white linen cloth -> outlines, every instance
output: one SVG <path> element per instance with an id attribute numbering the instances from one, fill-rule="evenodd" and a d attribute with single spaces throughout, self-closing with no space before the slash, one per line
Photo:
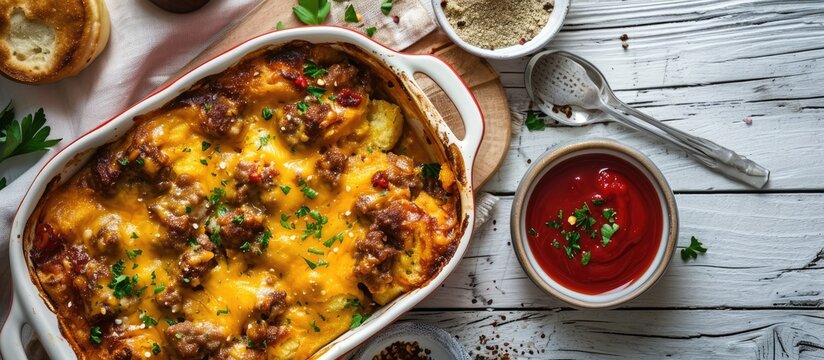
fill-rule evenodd
<path id="1" fill-rule="evenodd" d="M 186 14 L 176 14 L 165 12 L 146 0 L 108 0 L 107 4 L 111 18 L 111 33 L 107 47 L 94 62 L 77 76 L 48 85 L 34 86 L 18 84 L 0 76 L 0 107 L 13 100 L 17 120 L 43 106 L 51 130 L 51 138 L 63 138 L 61 142 L 45 154 L 41 153 L 9 159 L 0 165 L 0 177 L 6 177 L 10 182 L 6 188 L 0 191 L 0 323 L 5 321 L 11 298 L 11 281 L 8 254 L 10 224 L 22 198 L 40 168 L 61 148 L 142 98 L 163 83 L 219 37 L 222 32 L 257 5 L 260 0 L 213 0 L 197 11 Z M 364 25 L 345 24 L 342 16 L 345 3 L 332 2 L 333 10 L 326 22 L 353 27 L 378 27 L 375 39 L 400 51 L 435 29 L 430 1 L 426 0 L 396 0 L 392 15 L 399 15 L 401 26 L 390 26 L 393 17 L 382 16 L 375 0 L 353 0 L 352 2 L 362 13 Z M 42 352 L 35 348 L 33 358 L 41 358 Z M 297 0 L 262 0 L 267 1 L 289 1 L 297 4 Z M 294 15 L 283 14 L 284 18 Z"/>

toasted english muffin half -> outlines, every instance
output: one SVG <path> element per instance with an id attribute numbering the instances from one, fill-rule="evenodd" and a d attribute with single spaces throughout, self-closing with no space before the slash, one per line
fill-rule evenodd
<path id="1" fill-rule="evenodd" d="M 41 84 L 53 82 L 75 75 L 85 68 L 104 48 L 108 40 L 110 26 L 108 12 L 103 0 L 0 0 L 0 71 L 6 77 L 19 82 L 30 84 Z"/>

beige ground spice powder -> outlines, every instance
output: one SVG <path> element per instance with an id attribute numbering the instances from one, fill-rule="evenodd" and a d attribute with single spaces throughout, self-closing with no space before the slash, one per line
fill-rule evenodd
<path id="1" fill-rule="evenodd" d="M 462 39 L 473 45 L 484 48 L 493 49 L 507 47 L 523 43 L 530 40 L 538 34 L 547 22 L 550 14 L 553 9 L 553 2 L 546 0 L 442 0 L 441 5 L 448 20 L 452 27 Z"/>

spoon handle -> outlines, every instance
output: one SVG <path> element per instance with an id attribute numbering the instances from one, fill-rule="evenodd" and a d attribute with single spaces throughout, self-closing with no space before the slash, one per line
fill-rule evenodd
<path id="1" fill-rule="evenodd" d="M 636 128 L 648 131 L 690 152 L 706 166 L 724 175 L 757 188 L 762 188 L 769 180 L 770 171 L 745 157 L 738 154 L 733 151 L 707 139 L 691 135 L 687 133 L 667 125 L 631 107 L 616 99 L 611 98 L 609 102 L 602 102 L 603 110 L 615 117 L 618 121 Z"/>

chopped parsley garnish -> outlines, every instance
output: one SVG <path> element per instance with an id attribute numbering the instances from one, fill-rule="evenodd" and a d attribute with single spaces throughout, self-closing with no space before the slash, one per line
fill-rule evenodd
<path id="1" fill-rule="evenodd" d="M 604 224 L 601 229 L 602 240 L 602 244 L 603 246 L 607 246 L 611 240 L 615 232 L 619 230 L 619 225 L 617 224 Z"/>
<path id="2" fill-rule="evenodd" d="M 211 147 L 211 143 L 210 143 L 206 141 L 202 141 L 201 148 L 202 151 L 205 151 Z"/>
<path id="3" fill-rule="evenodd" d="M 324 255 L 324 251 L 318 249 L 312 248 L 310 247 L 307 251 L 310 253 L 318 255 Z"/>
<path id="4" fill-rule="evenodd" d="M 531 226 L 528 230 L 528 233 L 533 236 L 537 237 L 539 235 L 537 231 L 533 228 Z"/>
<path id="5" fill-rule="evenodd" d="M 157 342 L 153 342 L 152 345 L 152 352 L 154 355 L 158 355 L 161 353 L 161 349 Z"/>
<path id="6" fill-rule="evenodd" d="M 201 158 L 200 161 L 201 164 L 204 165 L 208 165 L 208 163 L 206 159 Z"/>
<path id="7" fill-rule="evenodd" d="M 559 221 L 555 220 L 551 221 L 549 221 L 545 222 L 545 225 L 550 228 L 559 229 L 561 228 L 561 224 Z"/>
<path id="8" fill-rule="evenodd" d="M 190 206 L 186 206 L 185 209 L 186 213 L 189 214 L 192 212 L 192 208 Z"/>
<path id="9" fill-rule="evenodd" d="M 160 284 L 162 285 L 157 285 L 154 289 L 154 293 L 157 294 L 165 290 L 165 285 Z"/>
<path id="10" fill-rule="evenodd" d="M 315 333 L 316 332 L 320 332 L 320 328 L 317 326 L 315 321 L 313 320 L 310 324 Z"/>
<path id="11" fill-rule="evenodd" d="M 385 15 L 389 15 L 389 14 L 392 9 L 393 5 L 392 0 L 382 0 L 381 7 L 380 5 L 381 12 Z"/>
<path id="12" fill-rule="evenodd" d="M 305 257 L 303 258 L 311 270 L 313 270 L 319 266 L 324 266 L 328 267 L 329 265 L 326 261 L 322 259 L 317 262 L 313 262 Z"/>
<path id="13" fill-rule="evenodd" d="M 146 312 L 142 312 L 139 318 L 146 328 L 154 326 L 158 325 L 158 321 L 150 316 Z"/>
<path id="14" fill-rule="evenodd" d="M 308 61 L 306 61 L 306 63 L 304 67 L 304 74 L 311 77 L 315 79 L 326 74 L 328 71 L 324 69 L 317 66 L 314 62 Z"/>
<path id="15" fill-rule="evenodd" d="M 288 195 L 291 189 L 291 187 L 284 185 L 280 185 L 280 188 L 284 195 Z"/>
<path id="16" fill-rule="evenodd" d="M 211 205 L 215 205 L 220 202 L 221 198 L 225 195 L 225 190 L 222 188 L 217 187 L 212 190 L 211 196 L 210 194 L 209 198 Z"/>
<path id="17" fill-rule="evenodd" d="M 557 249 L 560 247 L 560 244 L 557 239 L 553 239 L 552 246 Z"/>
<path id="18" fill-rule="evenodd" d="M 262 147 L 266 146 L 271 138 L 272 137 L 268 134 L 264 136 L 261 136 L 259 139 L 259 145 L 257 149 L 258 150 L 262 149 Z"/>
<path id="19" fill-rule="evenodd" d="M 242 225 L 244 221 L 244 215 L 242 214 L 238 214 L 240 215 L 235 216 L 232 221 L 237 225 Z"/>
<path id="20" fill-rule="evenodd" d="M 581 262 L 581 264 L 586 265 L 590 262 L 591 256 L 591 252 L 587 251 L 586 251 L 582 253 Z"/>
<path id="21" fill-rule="evenodd" d="M 602 197 L 599 195 L 594 195 L 591 200 L 594 205 L 598 206 L 602 205 L 606 203 L 606 200 Z"/>
<path id="22" fill-rule="evenodd" d="M 100 327 L 98 326 L 93 326 L 95 327 L 91 327 L 90 331 L 89 340 L 94 344 L 98 344 L 98 345 L 102 343 L 102 332 Z"/>
<path id="23" fill-rule="evenodd" d="M 127 257 L 131 260 L 133 261 L 135 260 L 137 256 L 141 255 L 143 252 L 142 250 L 138 249 L 134 250 L 126 250 Z"/>
<path id="24" fill-rule="evenodd" d="M 302 180 L 297 184 L 302 187 L 301 188 L 300 190 L 306 197 L 310 199 L 314 199 L 318 196 L 318 192 L 310 187 L 309 186 L 304 180 Z"/>
<path id="25" fill-rule="evenodd" d="M 533 111 L 528 111 L 527 116 L 525 120 L 525 125 L 529 131 L 540 131 L 545 130 L 546 126 L 543 118 L 538 115 L 540 113 Z"/>
<path id="26" fill-rule="evenodd" d="M 441 164 L 437 163 L 430 163 L 428 164 L 421 164 L 422 170 L 421 175 L 422 173 L 423 178 L 427 178 L 438 179 L 441 169 Z"/>
<path id="27" fill-rule="evenodd" d="M 156 275 L 155 271 L 152 271 L 151 274 L 151 283 L 149 284 L 153 285 L 157 284 L 155 283 L 156 279 Z"/>
<path id="28" fill-rule="evenodd" d="M 344 18 L 346 22 L 358 22 L 359 20 L 358 15 L 353 5 L 349 4 L 347 8 L 345 10 Z"/>
<path id="29" fill-rule="evenodd" d="M 131 239 L 135 239 L 139 238 L 138 234 L 136 232 L 132 232 L 130 236 Z"/>
<path id="30" fill-rule="evenodd" d="M 352 299 L 347 299 L 346 303 L 344 307 L 345 308 L 356 307 L 360 307 L 361 305 L 360 300 L 357 298 L 350 298 Z"/>
<path id="31" fill-rule="evenodd" d="M 613 209 L 609 208 L 608 208 L 603 210 L 603 215 L 606 220 L 610 223 L 614 223 L 615 221 L 616 212 Z"/>
<path id="32" fill-rule="evenodd" d="M 228 306 L 224 309 L 222 309 L 218 310 L 216 314 L 217 316 L 226 314 L 230 314 L 230 310 L 229 310 Z"/>
<path id="33" fill-rule="evenodd" d="M 305 101 L 301 101 L 296 104 L 297 109 L 303 113 L 305 113 L 308 109 L 309 105 Z"/>
<path id="34" fill-rule="evenodd" d="M 263 119 L 267 121 L 271 119 L 273 115 L 273 113 L 272 109 L 268 107 L 264 107 L 261 112 L 261 115 Z"/>
<path id="35" fill-rule="evenodd" d="M 280 223 L 283 228 L 288 229 L 292 229 L 295 227 L 287 222 L 291 216 L 285 214 L 281 214 L 281 216 Z"/>
<path id="36" fill-rule="evenodd" d="M 259 243 L 261 251 L 267 249 L 272 235 L 270 231 L 267 230 L 262 232 L 260 236 L 258 237 L 257 242 Z M 259 251 L 258 255 L 262 254 Z"/>
<path id="37" fill-rule="evenodd" d="M 326 92 L 326 89 L 324 88 L 313 86 L 308 86 L 306 90 L 307 90 L 308 93 L 312 95 L 318 99 L 320 99 L 322 95 Z"/>
<path id="38" fill-rule="evenodd" d="M 278 21 L 278 23 L 276 25 L 276 30 L 281 30 L 285 28 L 285 25 L 281 22 L 283 21 Z"/>
<path id="39" fill-rule="evenodd" d="M 328 222 L 328 218 L 315 210 L 310 210 L 309 213 L 310 217 L 316 221 L 314 222 L 307 222 L 305 231 L 300 240 L 304 240 L 308 237 L 313 235 L 317 238 L 322 238 L 322 230 L 323 226 Z"/>
<path id="40" fill-rule="evenodd" d="M 127 276 L 123 273 L 125 269 L 123 258 L 111 266 L 112 279 L 108 285 L 109 288 L 113 290 L 113 295 L 119 299 L 129 295 L 132 295 L 137 284 L 137 274 L 131 277 Z"/>
<path id="41" fill-rule="evenodd" d="M 350 325 L 350 329 L 354 329 L 360 326 L 368 319 L 370 315 L 361 315 L 360 313 L 357 313 L 353 314 L 352 319 Z"/>
<path id="42" fill-rule="evenodd" d="M 308 213 L 309 215 L 310 210 L 307 206 L 303 205 L 295 212 L 296 217 L 300 218 L 306 216 Z"/>
<path id="43" fill-rule="evenodd" d="M 182 152 L 187 152 L 187 153 L 192 151 L 193 150 L 189 147 L 184 147 L 182 150 Z"/>
<path id="44" fill-rule="evenodd" d="M 328 248 L 332 246 L 335 242 L 336 241 L 340 241 L 342 244 L 343 238 L 343 233 L 341 232 L 332 237 L 323 243 L 324 246 Z"/>
<path id="45" fill-rule="evenodd" d="M 243 243 L 239 248 L 242 252 L 246 252 L 251 249 L 251 244 L 247 241 Z"/>
<path id="46" fill-rule="evenodd" d="M 176 320 L 169 318 L 165 318 L 164 320 L 167 324 L 171 326 L 172 325 L 176 324 L 177 322 Z"/>
<path id="47" fill-rule="evenodd" d="M 135 163 L 139 166 L 143 166 L 145 162 L 143 158 L 137 158 L 135 161 Z"/>
<path id="48" fill-rule="evenodd" d="M 705 254 L 707 250 L 699 240 L 694 236 L 692 236 L 690 242 L 689 246 L 681 250 L 681 257 L 684 262 L 688 261 L 691 259 L 697 259 L 698 253 Z"/>
<path id="49" fill-rule="evenodd" d="M 210 103 L 204 103 L 205 104 L 202 104 L 203 111 L 208 113 L 211 109 L 212 108 L 212 104 Z"/>
<path id="50" fill-rule="evenodd" d="M 126 158 L 121 158 L 117 160 L 120 165 L 123 166 L 127 166 L 129 164 L 129 160 Z"/>
<path id="51" fill-rule="evenodd" d="M 374 27 L 369 27 L 365 29 L 367 36 L 372 37 L 375 33 L 377 29 L 377 28 L 373 26 Z"/>

